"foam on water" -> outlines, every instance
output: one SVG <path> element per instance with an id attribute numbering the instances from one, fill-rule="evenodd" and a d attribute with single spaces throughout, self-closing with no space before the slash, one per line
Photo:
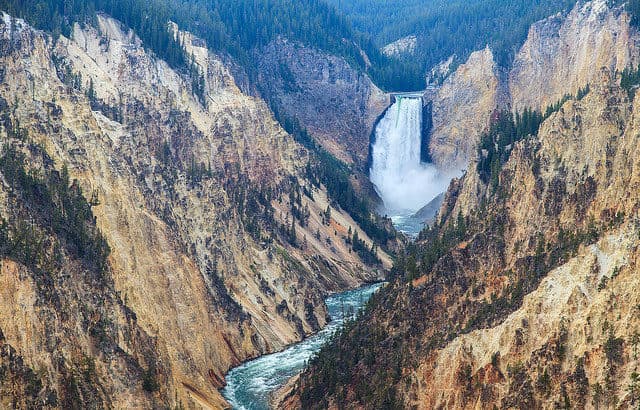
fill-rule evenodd
<path id="1" fill-rule="evenodd" d="M 301 371 L 307 362 L 338 329 L 344 324 L 345 320 L 354 316 L 381 284 L 375 284 L 328 297 L 326 303 L 331 321 L 325 328 L 315 335 L 280 352 L 260 357 L 233 369 L 226 376 L 227 385 L 221 392 L 234 409 L 259 410 L 268 409 L 268 402 L 270 394 L 285 384 L 288 379 Z"/>
<path id="2" fill-rule="evenodd" d="M 390 217 L 392 222 L 396 228 L 396 229 L 414 239 L 418 234 L 424 227 L 423 222 L 416 218 L 411 214 L 401 214 L 399 215 L 394 215 Z"/>
<path id="3" fill-rule="evenodd" d="M 445 190 L 452 175 L 444 175 L 432 164 L 422 162 L 421 158 L 423 102 L 421 98 L 414 95 L 397 96 L 396 102 L 387 111 L 376 127 L 375 134 L 375 141 L 372 148 L 372 163 L 370 171 L 370 177 L 384 203 L 384 213 L 390 216 L 399 229 L 411 235 L 417 234 L 422 227 L 421 222 L 409 217 Z"/>

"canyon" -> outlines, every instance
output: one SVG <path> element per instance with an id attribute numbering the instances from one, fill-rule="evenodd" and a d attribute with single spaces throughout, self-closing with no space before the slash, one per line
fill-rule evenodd
<path id="1" fill-rule="evenodd" d="M 165 27 L 191 60 L 180 69 L 159 57 L 131 28 L 101 11 L 90 24 L 73 23 L 68 34 L 44 32 L 3 11 L 0 25 L 0 408 L 226 408 L 244 378 L 240 364 L 268 354 L 313 345 L 308 367 L 270 398 L 272 408 L 399 408 L 477 408 L 636 407 L 640 399 L 637 352 L 640 334 L 637 268 L 640 107 L 629 72 L 640 64 L 640 33 L 623 5 L 603 0 L 592 0 L 533 24 L 506 68 L 488 45 L 457 66 L 453 56 L 431 71 L 428 89 L 411 93 L 385 93 L 367 73 L 374 61 L 359 47 L 364 69 L 346 58 L 279 35 L 249 51 L 253 72 L 172 21 Z M 356 321 L 331 321 L 325 298 L 366 285 L 373 296 Z M 381 50 L 390 56 L 417 54 L 416 36 L 407 36 Z M 407 238 L 397 217 L 411 217 L 421 215 Z M 328 344 L 321 348 L 311 336 L 324 329 Z M 231 368 L 235 383 L 222 395 Z M 375 295 L 376 282 L 389 281 Z M 343 325 L 334 338 L 326 335 Z"/>
<path id="2" fill-rule="evenodd" d="M 337 408 L 346 401 L 353 408 L 569 408 L 634 408 L 638 398 L 637 259 L 638 200 L 636 192 L 638 101 L 620 71 L 638 64 L 637 29 L 629 25 L 630 17 L 623 9 L 601 1 L 579 3 L 565 16 L 554 16 L 533 26 L 510 71 L 495 73 L 489 49 L 472 54 L 473 65 L 460 67 L 434 96 L 434 131 L 440 94 L 454 95 L 455 80 L 464 82 L 464 75 L 474 69 L 483 92 L 470 91 L 470 102 L 479 104 L 473 121 L 486 121 L 485 126 L 473 126 L 476 132 L 450 142 L 437 138 L 431 140 L 450 164 L 465 156 L 465 145 L 468 141 L 471 161 L 462 177 L 452 180 L 434 227 L 419 234 L 416 244 L 397 259 L 392 276 L 397 278 L 377 297 L 355 325 L 345 330 L 282 397 L 286 408 Z M 546 112 L 538 129 L 509 143 L 508 124 L 520 125 L 506 109 L 521 114 L 524 107 Z M 490 171 L 481 164 L 496 148 L 500 158 Z"/>
<path id="3" fill-rule="evenodd" d="M 75 25 L 71 37 L 54 38 L 5 13 L 0 24 L 2 81 L 3 149 L 7 163 L 17 157 L 28 175 L 68 175 L 73 187 L 90 198 L 95 227 L 111 250 L 99 274 L 105 284 L 92 281 L 84 266 L 67 253 L 52 249 L 59 259 L 53 282 L 41 285 L 41 267 L 3 258 L 0 279 L 3 291 L 0 315 L 3 352 L 2 407 L 62 407 L 77 400 L 90 407 L 139 407 L 174 406 L 218 408 L 227 406 L 218 391 L 229 368 L 249 358 L 280 349 L 319 330 L 328 322 L 324 296 L 382 278 L 392 262 L 381 248 L 377 266 L 365 265 L 344 239 L 352 230 L 371 249 L 372 242 L 347 213 L 334 207 L 323 186 L 313 185 L 307 178 L 308 151 L 282 129 L 262 100 L 241 92 L 229 68 L 197 38 L 172 26 L 204 76 L 205 89 L 203 101 L 193 94 L 187 78 L 148 52 L 132 31 L 108 16 L 98 14 L 96 27 Z M 29 204 L 21 206 L 26 190 L 5 173 L 0 185 L 0 213 L 11 227 L 29 219 L 46 244 L 63 243 Z"/>

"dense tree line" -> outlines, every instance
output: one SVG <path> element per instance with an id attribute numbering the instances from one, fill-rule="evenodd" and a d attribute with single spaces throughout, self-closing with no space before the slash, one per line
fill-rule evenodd
<path id="1" fill-rule="evenodd" d="M 568 10 L 575 4 L 575 0 L 538 0 L 526 2 L 518 0 L 396 0 L 392 2 L 385 0 L 327 0 L 348 16 L 357 30 L 369 34 L 379 47 L 409 35 L 416 35 L 418 40 L 416 55 L 411 58 L 420 68 L 424 74 L 435 65 L 453 55 L 457 56 L 457 62 L 464 61 L 471 51 L 484 48 L 488 43 L 494 51 L 498 62 L 507 67 L 520 46 L 524 41 L 529 28 L 532 23 L 561 11 Z"/>
<path id="2" fill-rule="evenodd" d="M 350 239 L 347 241 L 351 243 L 352 250 L 356 252 L 359 256 L 363 262 L 369 265 L 376 265 L 381 262 L 377 254 L 377 246 L 373 242 L 370 248 L 364 240 L 360 239 L 357 231 L 355 231 Z"/>
<path id="3" fill-rule="evenodd" d="M 229 55 L 245 67 L 251 78 L 257 75 L 252 53 L 280 35 L 343 57 L 355 67 L 370 74 L 376 83 L 384 89 L 397 91 L 416 90 L 424 87 L 424 75 L 431 67 L 455 54 L 458 62 L 464 61 L 470 52 L 490 44 L 500 64 L 508 66 L 525 38 L 531 23 L 560 11 L 566 11 L 574 5 L 575 0 L 536 0 L 532 2 L 513 0 L 463 0 L 447 1 L 401 0 L 390 2 L 383 0 L 310 0 L 303 2 L 291 0 L 65 0 L 0 0 L 0 9 L 28 21 L 37 27 L 56 34 L 70 35 L 73 22 L 94 23 L 97 11 L 105 12 L 134 29 L 145 45 L 174 67 L 181 67 L 192 76 L 194 93 L 202 100 L 203 84 L 201 73 L 194 71 L 190 56 L 185 54 L 181 45 L 167 29 L 167 21 L 173 21 L 204 39 L 212 50 Z M 388 58 L 379 51 L 379 47 L 410 34 L 418 35 L 417 54 L 408 60 Z M 640 0 L 629 0 L 626 6 L 632 17 L 632 24 L 639 26 Z M 620 4 L 622 0 L 611 1 Z"/>
<path id="4" fill-rule="evenodd" d="M 0 8 L 14 16 L 26 19 L 30 24 L 53 33 L 69 36 L 74 22 L 94 24 L 96 12 L 105 12 L 132 28 L 143 41 L 146 46 L 174 67 L 181 67 L 188 71 L 192 68 L 190 56 L 185 54 L 180 43 L 167 29 L 167 22 L 172 21 L 202 38 L 213 51 L 229 55 L 245 67 L 250 76 L 257 75 L 252 55 L 254 50 L 260 48 L 279 36 L 283 36 L 342 57 L 355 67 L 370 74 L 380 86 L 389 89 L 420 89 L 423 84 L 418 71 L 412 65 L 386 58 L 366 36 L 353 31 L 345 18 L 322 0 L 310 0 L 303 2 L 292 0 L 195 0 L 189 1 L 175 0 L 0 0 Z M 194 91 L 200 91 L 202 83 L 197 72 L 192 74 L 195 79 L 193 85 Z"/>
<path id="5" fill-rule="evenodd" d="M 640 0 L 628 0 L 626 3 L 626 9 L 629 13 L 631 16 L 631 24 L 637 28 L 640 27 Z"/>

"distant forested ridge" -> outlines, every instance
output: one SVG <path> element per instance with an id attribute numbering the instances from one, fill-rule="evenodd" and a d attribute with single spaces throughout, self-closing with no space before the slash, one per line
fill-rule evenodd
<path id="1" fill-rule="evenodd" d="M 0 9 L 14 16 L 23 18 L 36 27 L 50 32 L 68 35 L 74 22 L 92 23 L 96 12 L 105 12 L 134 29 L 146 46 L 175 67 L 189 66 L 190 60 L 166 30 L 166 22 L 170 20 L 206 40 L 210 49 L 231 56 L 246 69 L 250 76 L 256 75 L 252 52 L 267 44 L 279 35 L 344 58 L 354 67 L 369 74 L 377 85 L 388 91 L 421 90 L 425 85 L 425 75 L 432 67 L 455 54 L 457 63 L 463 62 L 472 51 L 491 46 L 499 65 L 509 66 L 515 54 L 525 39 L 532 23 L 559 12 L 568 12 L 577 0 L 393 0 L 112 0 L 0 0 Z M 382 46 L 409 35 L 417 35 L 416 54 L 408 58 L 388 58 L 379 51 Z M 632 15 L 632 22 L 636 27 L 640 18 L 640 0 L 609 0 L 615 4 L 627 3 L 627 9 Z"/>
<path id="2" fill-rule="evenodd" d="M 182 51 L 180 46 L 166 30 L 168 20 L 206 40 L 209 48 L 216 52 L 230 55 L 245 68 L 250 76 L 255 75 L 255 65 L 251 57 L 252 51 L 267 44 L 279 35 L 345 58 L 351 65 L 369 74 L 379 86 L 388 90 L 403 90 L 420 89 L 424 86 L 418 67 L 399 61 L 395 61 L 384 56 L 366 35 L 356 33 L 344 17 L 322 0 L 190 0 L 0 0 L 0 9 L 16 17 L 23 18 L 36 27 L 57 34 L 69 35 L 74 22 L 91 24 L 97 12 L 105 12 L 132 28 L 148 47 L 174 67 L 189 66 L 190 59 Z"/>
<path id="3" fill-rule="evenodd" d="M 520 46 L 526 38 L 528 30 L 532 23 L 559 12 L 571 9 L 577 1 L 575 0 L 412 0 L 327 0 L 350 19 L 355 29 L 371 36 L 376 45 L 380 47 L 409 35 L 416 35 L 418 42 L 416 52 L 412 59 L 424 73 L 453 54 L 457 56 L 457 62 L 464 61 L 471 51 L 484 48 L 487 44 L 492 48 L 499 64 L 507 67 Z"/>

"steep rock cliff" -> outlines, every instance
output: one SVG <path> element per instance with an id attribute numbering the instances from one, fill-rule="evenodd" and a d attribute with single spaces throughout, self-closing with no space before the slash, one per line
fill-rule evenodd
<path id="1" fill-rule="evenodd" d="M 3 111 L 12 125 L 3 127 L 3 147 L 18 146 L 32 163 L 44 156 L 53 170 L 66 166 L 75 184 L 92 199 L 92 213 L 111 250 L 105 275 L 110 287 L 89 286 L 70 278 L 52 285 L 66 303 L 64 320 L 49 316 L 43 319 L 40 310 L 56 308 L 33 291 L 26 269 L 8 258 L 4 260 L 0 279 L 8 288 L 17 290 L 2 305 L 3 362 L 22 378 L 37 373 L 45 389 L 65 398 L 64 367 L 80 373 L 83 366 L 97 369 L 98 378 L 85 380 L 83 385 L 98 389 L 102 407 L 175 405 L 217 407 L 226 405 L 217 390 L 224 382 L 224 372 L 244 359 L 284 347 L 327 323 L 322 298 L 328 293 L 381 277 L 381 270 L 367 268 L 343 239 L 349 227 L 359 229 L 349 216 L 335 208 L 329 217 L 324 213 L 331 202 L 321 187 L 315 187 L 303 177 L 308 153 L 281 129 L 264 102 L 241 93 L 227 67 L 198 39 L 177 31 L 203 77 L 205 91 L 198 97 L 192 93 L 191 79 L 149 54 L 137 37 L 115 20 L 99 15 L 96 28 L 75 26 L 71 40 L 63 37 L 56 40 L 6 15 L 0 23 Z M 106 316 L 120 356 L 96 351 L 96 344 L 83 333 L 83 302 L 97 300 L 94 321 Z M 17 400 L 24 395 L 3 378 L 2 386 L 9 400 Z M 160 390 L 145 396 L 141 382 L 160 381 Z M 70 326 L 78 337 L 62 337 L 57 327 Z M 55 339 L 64 353 L 61 360 L 48 346 Z M 2 214 L 13 212 L 11 203 L 3 202 Z M 11 131 L 18 123 L 21 139 Z M 24 330 L 25 314 L 32 326 Z M 10 190 L 4 189 L 1 198 L 10 197 Z M 384 266 L 390 259 L 380 251 Z M 115 360 L 127 360 L 128 369 Z M 363 231 L 359 236 L 371 243 Z M 41 153 L 28 147 L 41 147 Z"/>
<path id="2" fill-rule="evenodd" d="M 288 118 L 297 120 L 326 149 L 338 158 L 348 163 L 356 163 L 363 171 L 367 162 L 369 138 L 374 124 L 377 118 L 389 104 L 389 97 L 373 84 L 369 77 L 350 66 L 344 59 L 280 38 L 256 52 L 259 60 L 258 71 L 258 83 L 272 104 Z"/>
<path id="3" fill-rule="evenodd" d="M 483 50 L 472 53 L 467 62 L 459 67 L 451 76 L 447 78 L 435 94 L 432 100 L 432 113 L 433 125 L 430 137 L 430 146 L 431 156 L 438 167 L 450 171 L 458 171 L 465 168 L 474 154 L 480 133 L 487 128 L 491 114 L 498 107 L 504 105 L 506 96 L 501 88 L 499 69 L 494 61 L 493 54 L 488 47 Z"/>
<path id="4" fill-rule="evenodd" d="M 526 108 L 541 110 L 558 101 L 566 94 L 574 95 L 597 77 L 600 69 L 605 67 L 613 72 L 638 64 L 638 47 L 640 40 L 636 29 L 629 26 L 630 18 L 622 6 L 610 8 L 606 0 L 597 0 L 589 2 L 579 2 L 567 16 L 557 15 L 536 23 L 531 27 L 526 41 L 517 55 L 509 76 L 509 86 L 513 111 L 520 112 Z"/>
<path id="5" fill-rule="evenodd" d="M 417 37 L 414 35 L 409 35 L 393 42 L 388 44 L 382 48 L 382 52 L 386 55 L 390 57 L 405 57 L 414 55 L 416 50 L 417 44 Z"/>
<path id="6" fill-rule="evenodd" d="M 486 130 L 492 113 L 497 109 L 509 109 L 518 114 L 527 108 L 542 111 L 567 95 L 575 95 L 595 79 L 602 67 L 614 71 L 637 65 L 640 60 L 640 36 L 635 28 L 630 27 L 630 18 L 622 6 L 612 6 L 605 0 L 596 0 L 588 2 L 579 2 L 569 14 L 552 16 L 533 25 L 525 42 L 517 54 L 510 69 L 497 68 L 489 49 L 475 53 L 448 78 L 434 95 L 433 114 L 434 128 L 431 136 L 430 147 L 433 159 L 442 169 L 464 169 L 474 157 L 479 135 Z"/>

